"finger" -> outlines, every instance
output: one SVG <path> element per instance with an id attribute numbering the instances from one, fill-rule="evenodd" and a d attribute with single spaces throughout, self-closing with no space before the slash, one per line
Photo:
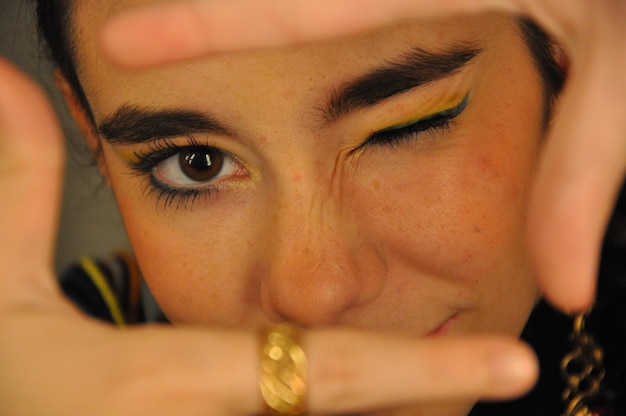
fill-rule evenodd
<path id="1" fill-rule="evenodd" d="M 347 331 L 322 331 L 309 337 L 306 344 L 312 373 L 310 396 L 310 406 L 313 413 L 342 413 L 437 402 L 448 402 L 460 400 L 473 401 L 483 398 L 510 398 L 526 392 L 533 384 L 537 375 L 537 366 L 533 353 L 526 347 L 513 339 L 495 338 L 454 339 L 447 338 L 414 340 Z"/>
<path id="2" fill-rule="evenodd" d="M 537 365 L 531 350 L 516 341 L 502 338 L 440 339 L 417 340 L 349 330 L 320 330 L 306 333 L 303 344 L 307 353 L 310 372 L 308 406 L 310 413 L 342 414 L 394 407 L 463 400 L 471 402 L 481 397 L 508 398 L 520 395 L 532 386 L 537 376 Z M 144 394 L 144 400 L 133 400 L 141 406 L 142 414 L 173 414 L 260 414 L 263 409 L 258 383 L 259 341 L 250 333 L 192 331 L 185 328 L 174 331 L 145 328 L 123 333 L 130 345 L 118 360 L 121 373 L 134 375 L 131 388 L 135 399 Z M 110 404 L 128 410 L 128 394 L 122 394 L 120 400 Z M 101 353 L 110 355 L 110 351 L 103 347 Z"/>
<path id="3" fill-rule="evenodd" d="M 386 25 L 390 23 L 416 17 L 433 17 L 453 13 L 465 13 L 492 10 L 518 11 L 517 0 L 451 0 L 434 2 L 430 0 L 252 0 L 188 0 L 129 12 L 114 19 L 105 27 L 102 39 L 104 49 L 113 61 L 121 65 L 139 67 L 185 60 L 219 52 L 279 46 L 315 41 L 354 34 Z"/>
<path id="4" fill-rule="evenodd" d="M 6 61 L 0 59 L 0 186 L 3 194 L 3 201 L 0 205 L 0 293 L 13 296 L 18 288 L 27 282 L 41 286 L 42 270 L 50 271 L 53 255 L 53 244 L 56 228 L 56 215 L 59 203 L 62 159 L 61 133 L 53 111 L 49 105 L 41 89 Z M 53 283 L 49 280 L 45 285 Z"/>
<path id="5" fill-rule="evenodd" d="M 580 311 L 589 308 L 593 302 L 602 238 L 626 169 L 626 119 L 623 112 L 626 107 L 626 79 L 621 71 L 626 63 L 626 43 L 618 48 L 613 38 L 610 42 L 598 42 L 591 56 L 581 56 L 569 81 L 568 89 L 562 99 L 562 107 L 555 122 L 543 155 L 531 202 L 529 217 L 529 244 L 537 269 L 538 278 L 546 296 L 554 305 L 568 312 Z"/>

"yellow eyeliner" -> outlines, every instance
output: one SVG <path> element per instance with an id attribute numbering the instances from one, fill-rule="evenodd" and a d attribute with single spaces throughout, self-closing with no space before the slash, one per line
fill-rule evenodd
<path id="1" fill-rule="evenodd" d="M 436 115 L 459 106 L 468 98 L 469 92 L 459 93 L 451 94 L 442 98 L 437 97 L 432 100 L 421 107 L 417 113 L 412 111 L 405 115 L 399 117 L 401 117 L 397 122 L 389 123 L 389 118 L 382 119 L 379 127 L 371 130 L 368 136 L 381 131 L 398 129 L 403 127 Z"/>

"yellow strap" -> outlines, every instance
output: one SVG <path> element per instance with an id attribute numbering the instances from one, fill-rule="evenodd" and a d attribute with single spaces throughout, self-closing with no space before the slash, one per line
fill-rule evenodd
<path id="1" fill-rule="evenodd" d="M 83 258 L 80 263 L 83 268 L 99 291 L 110 312 L 115 324 L 121 327 L 125 326 L 124 318 L 114 294 L 106 279 L 99 268 L 94 261 L 88 258 Z"/>
<path id="2" fill-rule="evenodd" d="M 115 252 L 115 253 L 125 264 L 127 268 L 130 283 L 129 292 L 129 297 L 128 318 L 131 323 L 138 321 L 140 306 L 140 272 L 136 261 L 130 252 L 120 250 Z"/>

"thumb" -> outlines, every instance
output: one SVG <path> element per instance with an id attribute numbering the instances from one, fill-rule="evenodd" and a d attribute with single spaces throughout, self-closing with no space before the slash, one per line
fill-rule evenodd
<path id="1" fill-rule="evenodd" d="M 54 240 L 60 196 L 63 150 L 61 143 L 61 131 L 53 111 L 41 89 L 13 66 L 0 58 L 0 189 L 3 195 L 3 201 L 0 205 L 0 301 L 3 296 L 10 296 L 15 299 L 15 292 L 28 292 L 35 288 L 51 288 L 54 284 L 49 272 L 52 264 Z"/>
<path id="2" fill-rule="evenodd" d="M 594 52 L 596 56 L 581 56 L 569 82 L 568 88 L 562 99 L 562 106 L 547 143 L 532 197 L 529 216 L 530 249 L 537 267 L 539 281 L 547 298 L 556 306 L 568 312 L 579 311 L 590 307 L 593 301 L 602 238 L 626 170 L 626 120 L 623 115 L 626 104 L 626 85 L 621 73 L 626 56 L 622 48 L 603 50 L 602 45 L 611 45 L 615 42 L 599 43 Z"/>

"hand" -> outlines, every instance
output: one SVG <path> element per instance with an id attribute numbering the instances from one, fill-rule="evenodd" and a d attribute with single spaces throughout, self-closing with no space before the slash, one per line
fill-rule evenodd
<path id="1" fill-rule="evenodd" d="M 172 62 L 224 51 L 276 46 L 319 40 L 355 33 L 411 18 L 440 16 L 453 13 L 475 13 L 489 11 L 500 11 L 529 16 L 563 43 L 571 61 L 570 74 L 559 112 L 551 127 L 531 197 L 528 225 L 530 251 L 535 262 L 538 278 L 546 297 L 563 310 L 570 312 L 588 309 L 593 302 L 601 241 L 626 169 L 626 4 L 623 0 L 472 0 L 225 0 L 192 0 L 172 3 L 126 14 L 112 21 L 104 31 L 103 43 L 111 58 L 122 65 L 138 67 Z"/>
<path id="2" fill-rule="evenodd" d="M 83 316 L 62 297 L 51 270 L 56 218 L 59 201 L 62 159 L 61 133 L 53 112 L 40 89 L 9 64 L 0 59 L 0 187 L 4 194 L 0 207 L 0 415 L 247 415 L 260 412 L 262 404 L 257 385 L 258 342 L 253 332 L 148 326 L 121 330 Z M 426 401 L 510 397 L 529 389 L 537 375 L 536 363 L 530 350 L 516 341 L 498 338 L 461 340 L 443 339 L 413 340 L 345 330 L 320 330 L 305 334 L 304 344 L 310 361 L 310 411 L 331 414 Z"/>

